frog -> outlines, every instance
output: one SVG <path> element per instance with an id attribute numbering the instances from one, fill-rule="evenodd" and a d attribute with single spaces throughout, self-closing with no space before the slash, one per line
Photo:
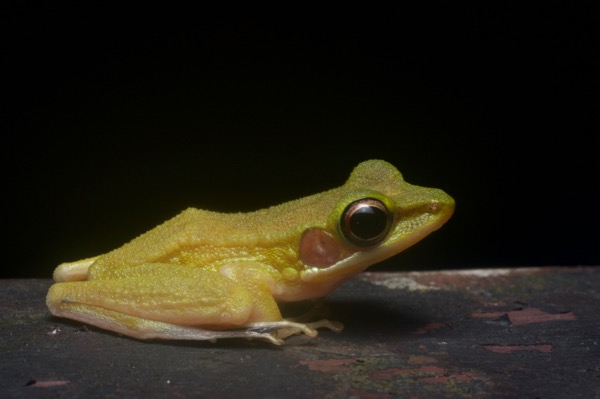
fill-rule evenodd
<path id="1" fill-rule="evenodd" d="M 47 292 L 46 305 L 53 316 L 70 319 L 139 340 L 205 340 L 213 342 L 219 339 L 234 338 L 258 339 L 280 345 L 289 337 L 302 334 L 314 338 L 321 327 L 338 332 L 343 328 L 342 323 L 326 319 L 314 320 L 313 316 L 283 317 L 281 309 L 286 303 L 319 300 L 367 268 L 399 253 L 438 229 L 452 216 L 455 206 L 454 199 L 441 189 L 421 187 L 407 183 L 398 169 L 388 162 L 375 159 L 359 163 L 343 185 L 323 192 L 251 212 L 226 213 L 190 208 L 116 249 L 97 256 L 58 265 L 53 274 L 54 282 Z"/>

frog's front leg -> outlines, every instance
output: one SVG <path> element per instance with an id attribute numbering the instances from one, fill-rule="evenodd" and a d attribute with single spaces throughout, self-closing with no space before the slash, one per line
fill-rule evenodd
<path id="1" fill-rule="evenodd" d="M 266 265 L 262 264 L 234 264 L 225 266 L 220 269 L 223 274 L 244 285 L 251 291 L 258 295 L 258 303 L 261 305 L 256 307 L 252 320 L 258 320 L 251 323 L 247 326 L 249 331 L 257 333 L 262 333 L 271 332 L 272 336 L 282 343 L 284 339 L 290 336 L 303 333 L 312 337 L 317 336 L 317 328 L 327 328 L 338 333 L 344 328 L 341 323 L 324 319 L 313 322 L 305 323 L 305 318 L 289 319 L 285 320 L 281 319 L 281 315 L 279 309 L 270 292 L 271 286 L 276 284 L 278 272 Z M 274 314 L 276 311 L 279 316 L 275 318 L 264 317 L 269 314 Z"/>
<path id="2" fill-rule="evenodd" d="M 322 328 L 327 328 L 335 332 L 339 332 L 343 330 L 343 324 L 332 320 L 323 319 L 314 322 L 306 323 L 300 323 L 289 320 L 285 320 L 270 322 L 258 322 L 250 324 L 248 330 L 249 331 L 257 333 L 265 333 L 274 331 L 271 336 L 282 343 L 285 338 L 302 333 L 312 337 L 317 336 L 317 329 Z"/>

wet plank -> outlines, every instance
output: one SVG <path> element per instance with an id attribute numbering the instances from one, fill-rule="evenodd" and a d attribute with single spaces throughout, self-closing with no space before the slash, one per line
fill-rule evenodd
<path id="1" fill-rule="evenodd" d="M 281 347 L 258 341 L 234 340 L 216 342 L 141 342 L 50 316 L 43 301 L 51 280 L 0 280 L 0 398 L 39 397 L 275 397 L 296 398 L 487 397 L 600 398 L 600 268 L 545 268 L 394 273 L 364 273 L 350 281 L 328 297 L 326 302 L 332 318 L 344 322 L 345 330 L 338 334 L 324 330 L 317 338 L 293 337 Z"/>

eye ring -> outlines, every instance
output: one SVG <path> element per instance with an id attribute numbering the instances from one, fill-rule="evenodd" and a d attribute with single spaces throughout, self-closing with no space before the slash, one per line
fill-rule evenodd
<path id="1" fill-rule="evenodd" d="M 359 247 L 368 247 L 377 244 L 383 240 L 388 234 L 392 224 L 392 214 L 383 202 L 374 198 L 363 198 L 350 203 L 343 212 L 340 221 L 340 232 L 345 239 L 352 244 Z"/>

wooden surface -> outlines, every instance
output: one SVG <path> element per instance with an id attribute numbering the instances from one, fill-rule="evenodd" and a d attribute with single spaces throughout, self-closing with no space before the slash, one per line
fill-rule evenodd
<path id="1" fill-rule="evenodd" d="M 333 319 L 344 322 L 345 330 L 338 334 L 327 331 L 312 339 L 301 336 L 290 338 L 282 348 L 260 341 L 233 340 L 216 342 L 141 342 L 50 316 L 43 301 L 51 280 L 0 280 L 0 398 L 141 397 L 149 398 L 180 397 L 335 398 L 450 397 L 600 398 L 600 268 L 574 268 L 487 269 L 483 270 L 410 273 L 365 273 L 353 279 L 327 298 L 327 305 Z"/>

